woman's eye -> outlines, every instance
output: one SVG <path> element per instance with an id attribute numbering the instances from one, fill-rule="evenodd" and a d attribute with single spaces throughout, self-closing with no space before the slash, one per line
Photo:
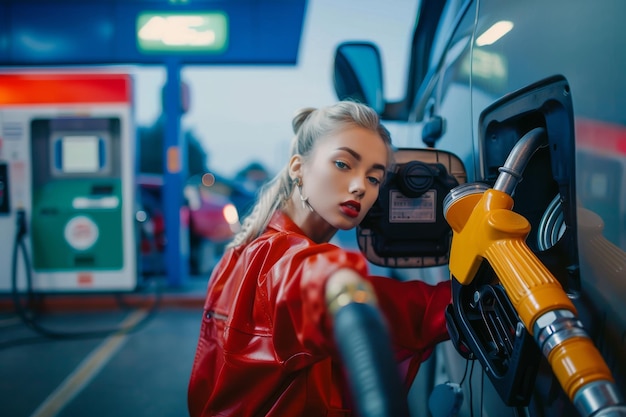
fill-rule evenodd
<path id="1" fill-rule="evenodd" d="M 374 185 L 379 185 L 381 182 L 382 181 L 375 177 L 368 177 L 369 182 Z"/>
<path id="2" fill-rule="evenodd" d="M 344 162 L 339 160 L 338 160 L 336 162 L 335 160 L 335 165 L 340 169 L 346 169 L 350 167 Z"/>

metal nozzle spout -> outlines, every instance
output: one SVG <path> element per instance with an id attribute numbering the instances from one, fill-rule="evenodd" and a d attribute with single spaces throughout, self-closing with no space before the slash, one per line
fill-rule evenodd
<path id="1" fill-rule="evenodd" d="M 503 166 L 499 170 L 500 173 L 495 183 L 493 188 L 513 196 L 517 184 L 522 180 L 522 174 L 528 162 L 536 150 L 547 144 L 546 138 L 545 129 L 539 127 L 533 129 L 527 133 L 519 140 L 511 151 Z"/>

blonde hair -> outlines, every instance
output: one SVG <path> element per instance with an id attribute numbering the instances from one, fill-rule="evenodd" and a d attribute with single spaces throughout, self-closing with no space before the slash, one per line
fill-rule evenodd
<path id="1" fill-rule="evenodd" d="M 360 127 L 378 133 L 388 148 L 388 168 L 392 163 L 391 137 L 387 129 L 381 124 L 378 116 L 374 110 L 365 105 L 350 101 L 341 101 L 336 104 L 318 109 L 312 108 L 304 108 L 297 111 L 292 121 L 294 136 L 291 144 L 290 157 L 297 154 L 306 159 L 311 153 L 318 139 L 322 138 L 349 127 Z M 241 229 L 228 246 L 233 247 L 247 244 L 259 236 L 265 229 L 275 211 L 281 208 L 290 197 L 294 187 L 289 174 L 288 166 L 285 166 L 278 174 L 261 189 L 257 200 L 249 215 L 245 218 Z"/>

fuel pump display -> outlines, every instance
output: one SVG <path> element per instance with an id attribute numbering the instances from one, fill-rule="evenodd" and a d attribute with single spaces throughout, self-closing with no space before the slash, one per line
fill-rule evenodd
<path id="1" fill-rule="evenodd" d="M 18 287 L 24 289 L 26 271 L 31 272 L 33 291 L 74 291 L 133 290 L 137 283 L 137 249 L 134 218 L 135 156 L 131 112 L 131 79 L 129 75 L 102 72 L 86 73 L 20 73 L 0 74 L 0 224 L 4 232 L 0 238 L 0 263 L 9 265 L 16 232 L 21 227 L 26 226 L 25 247 L 30 251 L 29 265 L 19 265 L 16 271 L 0 270 L 0 291 L 11 290 L 12 274 L 18 274 Z M 28 224 L 17 225 L 22 218 Z"/>

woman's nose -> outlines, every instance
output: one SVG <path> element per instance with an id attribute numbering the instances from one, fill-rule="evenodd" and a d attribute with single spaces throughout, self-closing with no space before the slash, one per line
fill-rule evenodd
<path id="1" fill-rule="evenodd" d="M 361 178 L 360 176 L 356 176 L 354 177 L 353 177 L 350 183 L 350 193 L 355 194 L 360 196 L 364 194 L 365 190 L 365 178 Z"/>

